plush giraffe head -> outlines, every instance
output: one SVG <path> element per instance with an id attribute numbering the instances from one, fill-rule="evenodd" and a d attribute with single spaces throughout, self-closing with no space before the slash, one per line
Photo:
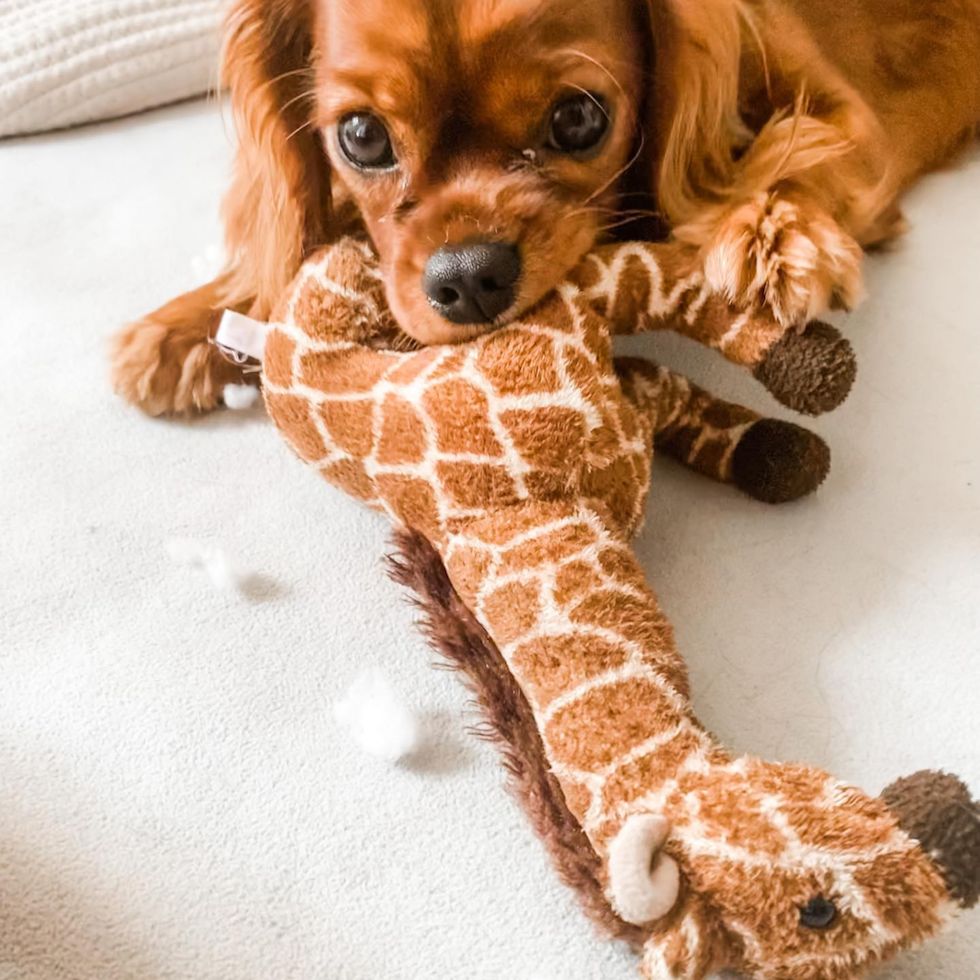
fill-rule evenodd
<path id="1" fill-rule="evenodd" d="M 264 386 L 269 413 L 297 453 L 330 481 L 428 539 L 437 551 L 458 597 L 493 642 L 500 666 L 494 692 L 516 683 L 530 713 L 516 742 L 540 745 L 542 785 L 555 778 L 569 816 L 602 866 L 593 877 L 618 922 L 632 924 L 643 946 L 642 972 L 650 980 L 702 980 L 711 970 L 729 968 L 758 980 L 846 980 L 936 931 L 955 903 L 971 905 L 980 891 L 980 810 L 955 777 L 920 774 L 873 799 L 817 770 L 730 756 L 702 729 L 690 707 L 686 670 L 627 540 L 642 518 L 654 441 L 694 467 L 768 500 L 789 500 L 815 487 L 826 471 L 825 447 L 798 429 L 719 402 L 664 369 L 612 358 L 610 334 L 632 316 L 667 323 L 673 317 L 745 348 L 774 342 L 772 322 L 754 323 L 689 278 L 669 246 L 624 246 L 589 256 L 566 283 L 519 322 L 457 346 L 407 349 L 385 306 L 383 284 L 368 246 L 349 240 L 310 258 L 274 318 L 266 348 Z M 486 672 L 486 649 L 476 659 Z"/>
<path id="2" fill-rule="evenodd" d="M 951 917 L 957 903 L 966 908 L 977 901 L 980 810 L 957 777 L 928 772 L 895 784 L 875 799 L 815 769 L 741 759 L 682 774 L 656 815 L 634 816 L 614 840 L 614 849 L 671 835 L 667 850 L 680 867 L 676 900 L 645 941 L 642 972 L 650 980 L 698 980 L 722 968 L 759 980 L 853 980 L 898 952 L 931 936 Z M 908 823 L 913 812 L 919 811 L 919 825 Z"/>

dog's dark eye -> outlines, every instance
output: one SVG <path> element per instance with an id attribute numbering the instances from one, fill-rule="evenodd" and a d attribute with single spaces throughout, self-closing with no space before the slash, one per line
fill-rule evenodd
<path id="1" fill-rule="evenodd" d="M 353 113 L 341 118 L 338 128 L 338 139 L 341 150 L 351 163 L 360 168 L 375 169 L 390 167 L 395 161 L 390 138 L 386 128 L 379 118 L 369 113 Z"/>
<path id="2" fill-rule="evenodd" d="M 607 131 L 609 124 L 609 116 L 604 99 L 595 93 L 580 93 L 566 98 L 556 104 L 552 110 L 548 139 L 548 143 L 552 148 L 568 154 L 582 153 L 595 147 Z"/>
<path id="3" fill-rule="evenodd" d="M 822 896 L 815 896 L 806 905 L 800 908 L 800 919 L 801 925 L 809 929 L 820 930 L 828 928 L 834 921 L 837 914 L 837 910 L 834 904 Z"/>

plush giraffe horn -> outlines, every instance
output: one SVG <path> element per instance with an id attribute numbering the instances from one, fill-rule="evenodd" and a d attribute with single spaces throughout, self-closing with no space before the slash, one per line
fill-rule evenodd
<path id="1" fill-rule="evenodd" d="M 678 865 L 673 858 L 660 852 L 670 832 L 670 825 L 664 817 L 652 814 L 636 814 L 629 818 L 610 845 L 608 854 L 609 896 L 616 910 L 622 919 L 632 924 L 641 925 L 658 920 L 668 913 L 677 902 L 680 882 Z"/>

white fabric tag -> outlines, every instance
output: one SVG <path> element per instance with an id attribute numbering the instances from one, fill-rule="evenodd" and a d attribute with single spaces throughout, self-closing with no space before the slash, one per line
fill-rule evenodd
<path id="1" fill-rule="evenodd" d="M 215 338 L 216 343 L 234 356 L 240 363 L 249 357 L 259 361 L 263 361 L 268 325 L 231 310 L 224 310 Z"/>

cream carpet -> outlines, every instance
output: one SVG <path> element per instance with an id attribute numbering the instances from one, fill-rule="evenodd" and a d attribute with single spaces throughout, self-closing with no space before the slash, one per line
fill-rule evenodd
<path id="1" fill-rule="evenodd" d="M 0 316 L 6 353 L 0 405 L 0 979 L 23 980 L 626 980 L 636 975 L 633 956 L 594 937 L 508 796 L 493 748 L 471 738 L 465 692 L 452 675 L 434 670 L 405 598 L 383 575 L 386 523 L 320 483 L 292 457 L 259 412 L 217 414 L 192 423 L 150 421 L 119 403 L 107 389 L 103 344 L 113 328 L 192 284 L 191 262 L 218 234 L 217 210 L 232 151 L 215 107 L 197 103 L 105 125 L 0 145 Z M 737 748 L 820 764 L 873 790 L 920 767 L 945 765 L 980 786 L 980 152 L 956 170 L 931 177 L 907 202 L 914 230 L 895 253 L 868 261 L 869 302 L 842 322 L 861 358 L 859 380 L 848 404 L 816 424 L 834 448 L 833 475 L 818 497 L 792 508 L 771 510 L 660 461 L 639 550 L 692 668 L 697 705 L 706 723 Z M 426 747 L 411 763 L 394 769 L 362 753 L 335 725 L 330 705 L 365 665 L 381 665 L 424 720 Z M 887 980 L 975 980 L 980 959 L 980 914 L 973 913 L 948 936 L 883 972 Z M 263 578 L 244 602 L 213 591 L 197 573 L 169 562 L 164 543 L 176 535 L 216 541 Z M 705 352 L 645 337 L 636 344 L 755 406 L 774 410 L 760 387 Z"/>

